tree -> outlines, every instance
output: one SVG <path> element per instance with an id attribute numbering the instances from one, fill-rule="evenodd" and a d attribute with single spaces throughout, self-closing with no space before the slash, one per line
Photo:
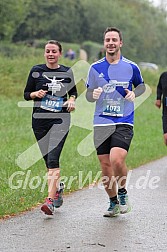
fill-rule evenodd
<path id="1" fill-rule="evenodd" d="M 0 39 L 2 40 L 6 40 L 11 41 L 16 30 L 20 25 L 21 22 L 23 21 L 27 14 L 27 9 L 29 5 L 30 1 L 31 0 L 14 0 L 16 1 L 10 0 L 1 0 L 0 3 Z"/>
<path id="2" fill-rule="evenodd" d="M 149 61 L 164 65 L 166 64 L 167 52 L 166 46 L 167 36 L 166 10 L 158 9 L 151 4 L 149 0 L 116 0 L 105 0 L 101 1 L 93 0 L 67 0 L 63 1 L 59 0 L 15 0 L 15 3 L 11 0 L 3 0 L 5 1 L 0 3 L 1 12 L 0 19 L 0 36 L 1 40 L 9 40 L 14 42 L 41 39 L 56 39 L 60 41 L 83 44 L 81 43 L 88 40 L 102 44 L 103 42 L 103 33 L 107 26 L 115 26 L 121 29 L 123 33 L 124 41 L 123 54 L 135 61 Z"/>

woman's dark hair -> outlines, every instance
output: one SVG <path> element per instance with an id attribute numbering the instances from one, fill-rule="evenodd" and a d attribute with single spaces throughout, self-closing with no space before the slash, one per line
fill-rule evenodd
<path id="1" fill-rule="evenodd" d="M 60 54 L 62 51 L 62 47 L 60 43 L 58 41 L 54 40 L 50 40 L 44 45 L 46 46 L 48 44 L 54 44 L 58 46 L 59 48 Z"/>

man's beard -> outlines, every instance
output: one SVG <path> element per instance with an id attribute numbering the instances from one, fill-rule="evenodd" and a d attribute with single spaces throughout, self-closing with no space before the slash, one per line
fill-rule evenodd
<path id="1" fill-rule="evenodd" d="M 107 54 L 111 56 L 113 56 L 117 54 L 119 50 L 119 48 L 115 48 L 115 50 L 116 51 L 112 52 L 107 51 Z"/>
<path id="2" fill-rule="evenodd" d="M 106 53 L 110 55 L 110 56 L 114 56 L 115 54 L 115 52 L 110 52 L 112 53 L 108 52 Z"/>

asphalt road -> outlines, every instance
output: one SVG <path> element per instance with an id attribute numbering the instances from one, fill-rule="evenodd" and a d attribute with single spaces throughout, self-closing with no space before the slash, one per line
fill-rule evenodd
<path id="1" fill-rule="evenodd" d="M 53 217 L 48 217 L 40 212 L 40 207 L 15 217 L 0 221 L 0 252 L 50 252 L 54 251 L 59 252 L 110 252 L 114 251 L 123 252 L 134 252 L 167 251 L 167 172 L 167 156 L 161 159 L 138 168 L 129 173 L 128 190 L 131 203 L 133 208 L 131 212 L 114 218 L 104 218 L 103 213 L 108 207 L 108 198 L 104 190 L 98 185 L 91 189 L 87 188 L 64 197 L 64 203 L 62 207 L 57 210 Z"/>

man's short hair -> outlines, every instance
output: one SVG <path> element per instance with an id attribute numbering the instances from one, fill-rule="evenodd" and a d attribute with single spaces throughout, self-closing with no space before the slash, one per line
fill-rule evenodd
<path id="1" fill-rule="evenodd" d="M 121 32 L 118 28 L 114 27 L 107 27 L 104 33 L 104 37 L 105 37 L 106 33 L 114 31 L 118 33 L 119 35 L 120 40 L 123 41 L 123 37 Z"/>

